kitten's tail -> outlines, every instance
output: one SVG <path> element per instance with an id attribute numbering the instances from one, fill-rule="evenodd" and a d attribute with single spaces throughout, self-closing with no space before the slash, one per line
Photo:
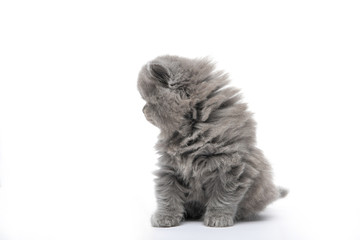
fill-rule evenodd
<path id="1" fill-rule="evenodd" d="M 279 197 L 279 198 L 283 198 L 287 196 L 289 192 L 289 190 L 282 187 L 278 187 Z"/>

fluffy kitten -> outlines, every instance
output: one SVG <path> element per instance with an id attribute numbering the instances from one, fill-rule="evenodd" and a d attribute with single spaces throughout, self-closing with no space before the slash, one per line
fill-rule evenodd
<path id="1" fill-rule="evenodd" d="M 251 218 L 273 201 L 288 194 L 286 190 L 273 186 L 271 168 L 260 150 L 256 147 L 255 124 L 251 113 L 247 111 L 247 105 L 241 102 L 241 98 L 237 89 L 228 87 L 224 88 L 229 82 L 227 75 L 220 71 L 215 71 L 213 63 L 206 59 L 189 59 L 176 56 L 161 56 L 150 62 L 141 69 L 138 79 L 138 89 L 143 99 L 147 102 L 143 109 L 145 115 L 148 121 L 158 127 L 161 131 L 156 148 L 160 154 L 159 163 L 160 168 L 156 173 L 156 192 L 158 207 L 151 220 L 153 227 L 169 227 L 178 225 L 185 218 L 197 219 L 202 218 L 206 226 L 217 227 L 224 227 L 233 225 L 235 220 L 241 220 Z"/>

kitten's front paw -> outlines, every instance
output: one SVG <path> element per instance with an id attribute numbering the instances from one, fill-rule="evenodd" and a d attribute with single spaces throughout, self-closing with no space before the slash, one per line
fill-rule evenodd
<path id="1" fill-rule="evenodd" d="M 169 227 L 178 226 L 180 223 L 182 219 L 182 216 L 174 214 L 175 215 L 167 214 L 156 213 L 152 216 L 151 221 L 151 223 L 153 227 Z"/>
<path id="2" fill-rule="evenodd" d="M 212 227 L 225 227 L 232 226 L 234 223 L 233 217 L 232 216 L 222 215 L 212 215 L 208 216 L 205 216 L 204 220 L 204 224 L 207 226 Z"/>

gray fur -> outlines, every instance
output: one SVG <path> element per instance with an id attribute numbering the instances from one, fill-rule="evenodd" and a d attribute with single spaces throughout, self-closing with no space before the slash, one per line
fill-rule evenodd
<path id="1" fill-rule="evenodd" d="M 161 56 L 150 62 L 141 69 L 138 80 L 138 89 L 141 95 L 146 102 L 143 111 L 148 121 L 158 127 L 161 131 L 156 148 L 160 154 L 159 163 L 159 169 L 156 173 L 156 192 L 158 207 L 151 220 L 153 227 L 169 227 L 179 225 L 182 220 L 189 218 L 195 219 L 202 218 L 206 226 L 217 227 L 224 227 L 233 225 L 235 220 L 242 220 L 251 218 L 273 201 L 287 194 L 287 190 L 273 186 L 271 168 L 260 149 L 256 148 L 255 123 L 245 103 L 241 103 L 241 97 L 238 89 L 226 87 L 229 81 L 228 76 L 221 71 L 215 71 L 213 63 L 207 59 L 190 59 L 174 56 Z"/>

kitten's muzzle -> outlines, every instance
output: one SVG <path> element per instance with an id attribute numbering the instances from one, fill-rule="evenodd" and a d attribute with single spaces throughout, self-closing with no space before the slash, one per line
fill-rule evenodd
<path id="1" fill-rule="evenodd" d="M 142 110 L 146 119 L 151 123 L 156 126 L 155 122 L 153 120 L 149 111 L 149 107 L 148 104 L 145 104 L 145 105 Z"/>
<path id="2" fill-rule="evenodd" d="M 145 104 L 145 105 L 142 110 L 143 112 L 143 113 L 148 121 L 152 121 L 151 120 L 149 112 L 149 108 L 148 104 Z"/>
<path id="3" fill-rule="evenodd" d="M 147 104 L 145 104 L 142 110 L 142 111 L 145 115 L 145 109 L 148 107 Z"/>

